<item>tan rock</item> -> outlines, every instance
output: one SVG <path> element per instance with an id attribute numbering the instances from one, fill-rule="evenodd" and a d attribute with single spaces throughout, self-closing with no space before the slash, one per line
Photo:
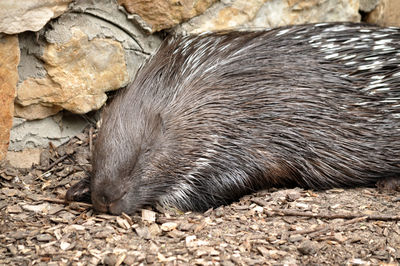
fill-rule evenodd
<path id="1" fill-rule="evenodd" d="M 118 0 L 119 4 L 124 6 L 129 13 L 138 15 L 137 19 L 144 29 L 151 32 L 155 32 L 163 29 L 167 29 L 179 24 L 180 23 L 198 15 L 202 13 L 215 2 L 218 2 L 215 0 L 173 0 L 169 1 L 161 0 Z"/>
<path id="2" fill-rule="evenodd" d="M 9 34 L 13 34 L 30 30 L 31 31 L 38 31 L 51 19 L 60 15 L 68 9 L 68 5 L 73 0 L 26 0 L 22 1 L 10 0 L 2 0 L 0 3 L 0 31 Z"/>
<path id="3" fill-rule="evenodd" d="M 56 83 L 48 76 L 44 78 L 29 78 L 23 81 L 18 87 L 16 100 L 20 105 L 25 106 L 42 103 L 47 103 L 55 105 L 63 101 L 64 97 L 62 89 L 60 85 Z"/>
<path id="4" fill-rule="evenodd" d="M 378 4 L 381 1 L 379 0 L 360 0 L 360 7 L 359 7 L 361 11 L 366 12 L 370 12 L 374 9 L 375 9 Z"/>
<path id="5" fill-rule="evenodd" d="M 33 104 L 25 107 L 20 105 L 16 103 L 14 106 L 14 116 L 27 119 L 28 120 L 42 119 L 56 114 L 63 109 L 59 106 L 44 106 L 40 104 Z"/>
<path id="6" fill-rule="evenodd" d="M 370 23 L 377 24 L 383 26 L 400 26 L 400 1 L 398 0 L 380 0 L 379 4 L 378 5 L 367 17 L 367 22 Z"/>
<path id="7" fill-rule="evenodd" d="M 15 93 L 16 86 L 18 79 L 18 72 L 17 67 L 19 62 L 20 54 L 17 36 L 3 36 L 0 40 L 0 114 L 0 160 L 4 158 L 7 152 L 9 142 L 10 132 L 12 125 L 13 112 Z"/>
<path id="8" fill-rule="evenodd" d="M 86 113 L 90 111 L 99 109 L 105 102 L 107 98 L 105 92 L 117 89 L 126 85 L 129 79 L 125 59 L 125 53 L 122 45 L 118 42 L 110 39 L 96 38 L 89 40 L 87 36 L 83 32 L 76 28 L 71 28 L 72 36 L 66 43 L 60 44 L 50 44 L 46 47 L 42 58 L 45 63 L 45 67 L 49 75 L 43 78 L 28 78 L 20 84 L 17 94 L 17 102 L 23 106 L 42 103 L 40 104 L 47 106 L 61 107 L 75 113 Z"/>
<path id="9" fill-rule="evenodd" d="M 20 168 L 29 168 L 34 164 L 39 164 L 40 162 L 40 155 L 42 151 L 41 149 L 26 149 L 22 151 L 9 151 L 7 154 L 6 158 L 13 167 Z"/>
<path id="10" fill-rule="evenodd" d="M 359 0 L 226 0 L 215 4 L 203 14 L 190 20 L 177 28 L 177 32 L 181 32 L 198 33 L 206 31 L 215 31 L 229 29 L 248 28 L 253 29 L 268 28 L 295 24 L 310 23 L 314 22 L 353 21 L 355 22 L 360 21 L 359 8 Z"/>

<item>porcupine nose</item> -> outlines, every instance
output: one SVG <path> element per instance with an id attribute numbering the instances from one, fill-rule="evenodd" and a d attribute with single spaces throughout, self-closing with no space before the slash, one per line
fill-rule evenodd
<path id="1" fill-rule="evenodd" d="M 115 214 L 120 214 L 122 211 L 121 205 L 121 201 L 124 195 L 125 195 L 125 191 L 119 189 L 115 187 L 110 187 L 106 189 L 102 189 L 101 191 L 93 191 L 92 194 L 92 201 L 94 209 L 100 212 Z"/>

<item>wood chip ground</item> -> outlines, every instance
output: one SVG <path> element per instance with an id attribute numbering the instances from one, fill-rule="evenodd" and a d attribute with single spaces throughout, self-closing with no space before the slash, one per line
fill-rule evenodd
<path id="1" fill-rule="evenodd" d="M 57 149 L 53 148 L 42 154 L 42 163 L 29 170 L 14 169 L 5 163 L 0 164 L 0 265 L 226 265 L 319 265 L 323 264 L 340 265 L 398 265 L 400 261 L 400 193 L 382 194 L 373 188 L 335 189 L 324 191 L 314 191 L 299 189 L 272 189 L 245 196 L 238 202 L 202 213 L 182 213 L 176 210 L 166 210 L 159 207 L 145 209 L 132 216 L 125 215 L 117 216 L 96 213 L 86 204 L 73 203 L 64 204 L 64 195 L 69 186 L 86 176 L 90 168 L 90 146 L 92 130 L 88 130 Z"/>

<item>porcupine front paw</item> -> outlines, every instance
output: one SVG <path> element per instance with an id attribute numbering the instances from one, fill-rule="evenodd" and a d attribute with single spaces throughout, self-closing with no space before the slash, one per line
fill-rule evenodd
<path id="1" fill-rule="evenodd" d="M 91 202 L 90 181 L 87 177 L 70 187 L 67 192 L 65 197 L 66 201 L 74 201 L 85 202 L 90 203 Z"/>

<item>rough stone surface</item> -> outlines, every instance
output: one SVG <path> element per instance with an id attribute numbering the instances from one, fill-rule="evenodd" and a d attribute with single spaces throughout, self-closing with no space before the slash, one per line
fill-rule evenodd
<path id="1" fill-rule="evenodd" d="M 95 1 L 81 0 L 70 4 L 70 11 L 51 21 L 49 26 L 37 33 L 25 32 L 19 35 L 21 54 L 21 63 L 19 67 L 18 102 L 15 107 L 15 115 L 25 119 L 16 119 L 19 125 L 12 129 L 10 149 L 17 150 L 23 149 L 26 142 L 29 147 L 46 147 L 50 141 L 57 145 L 64 142 L 81 131 L 84 123 L 69 127 L 68 133 L 56 122 L 58 116 L 39 121 L 35 121 L 52 115 L 64 108 L 80 113 L 99 108 L 106 98 L 104 91 L 117 89 L 123 86 L 133 79 L 138 69 L 146 59 L 159 45 L 161 41 L 159 36 L 146 34 L 129 20 L 124 13 L 119 10 L 116 1 L 102 0 Z M 18 103 L 31 104 L 24 107 Z"/>
<path id="2" fill-rule="evenodd" d="M 37 149 L 23 149 L 25 150 L 14 152 L 16 151 L 9 151 L 6 156 L 6 160 L 10 163 L 10 165 L 16 168 L 29 168 L 34 164 L 39 164 L 40 162 L 40 156 L 42 151 L 43 150 L 39 148 Z"/>
<path id="3" fill-rule="evenodd" d="M 18 78 L 17 66 L 18 66 L 20 54 L 18 43 L 18 38 L 15 36 L 4 36 L 0 38 L 0 108 L 0 160 L 4 158 L 6 154 L 9 142 L 10 130 L 12 126 L 13 108 L 13 104 L 15 95 L 15 91 Z"/>
<path id="4" fill-rule="evenodd" d="M 203 14 L 188 21 L 182 24 L 176 28 L 176 32 L 198 33 L 206 31 L 213 31 L 229 29 L 241 29 L 248 28 L 252 29 L 276 27 L 285 25 L 317 22 L 348 21 L 360 22 L 359 7 L 359 0 L 301 0 L 297 1 L 289 0 L 227 0 L 216 3 Z"/>
<path id="5" fill-rule="evenodd" d="M 158 0 L 118 0 L 118 3 L 123 6 L 129 13 L 134 14 L 133 18 L 148 32 L 155 32 L 164 29 L 168 29 L 179 24 L 180 23 L 198 15 L 201 14 L 214 3 L 218 1 L 214 0 L 176 0 L 172 1 Z"/>
<path id="6" fill-rule="evenodd" d="M 359 9 L 364 12 L 371 12 L 378 4 L 380 0 L 360 0 L 360 5 Z"/>
<path id="7" fill-rule="evenodd" d="M 139 67 L 149 55 L 159 46 L 160 38 L 156 36 L 147 36 L 134 26 L 118 8 L 117 3 L 102 0 L 94 4 L 89 1 L 82 1 L 70 7 L 74 13 L 67 13 L 51 23 L 52 25 L 38 37 L 33 34 L 24 34 L 20 36 L 22 56 L 20 69 L 20 83 L 18 88 L 17 101 L 20 105 L 19 115 L 27 119 L 42 118 L 46 112 L 51 115 L 55 110 L 63 108 L 75 113 L 86 113 L 90 111 L 99 109 L 107 99 L 105 92 L 123 87 L 133 78 Z M 21 106 L 28 106 L 32 104 L 46 106 L 45 112 L 41 108 L 39 113 L 32 113 L 28 116 L 29 111 L 23 111 Z"/>
<path id="8" fill-rule="evenodd" d="M 68 5 L 73 0 L 27 0 L 23 1 L 7 0 L 2 0 L 0 3 L 0 31 L 9 34 L 13 34 L 28 31 L 38 31 L 51 19 L 60 15 L 68 9 Z"/>
<path id="9" fill-rule="evenodd" d="M 60 145 L 79 133 L 88 125 L 87 121 L 78 115 L 67 113 L 63 113 L 61 112 L 54 116 L 39 120 L 27 121 L 24 119 L 18 118 L 14 118 L 13 127 L 11 131 L 9 150 L 14 151 L 20 151 L 27 148 L 31 149 L 41 147 L 47 147 L 50 142 L 56 146 Z"/>
<path id="10" fill-rule="evenodd" d="M 124 56 L 124 51 L 120 43 L 113 40 L 96 38 L 92 40 L 88 40 L 88 36 L 78 29 L 70 29 L 73 33 L 71 38 L 66 44 L 49 44 L 46 48 L 43 57 L 45 63 L 45 67 L 49 75 L 44 78 L 36 79 L 30 78 L 21 83 L 18 89 L 17 102 L 24 106 L 33 104 L 44 103 L 62 107 L 63 108 L 76 113 L 86 113 L 90 111 L 99 109 L 105 102 L 107 98 L 104 92 L 119 88 L 127 84 L 128 78 Z"/>
<path id="11" fill-rule="evenodd" d="M 28 120 L 42 119 L 56 114 L 63 109 L 61 108 L 63 107 L 55 106 L 44 106 L 40 104 L 34 104 L 24 107 L 16 103 L 14 106 L 14 116 L 27 119 Z"/>
<path id="12" fill-rule="evenodd" d="M 379 4 L 378 5 L 367 17 L 367 22 L 370 23 L 377 24 L 383 26 L 400 26 L 400 1 L 398 0 L 380 0 Z"/>

